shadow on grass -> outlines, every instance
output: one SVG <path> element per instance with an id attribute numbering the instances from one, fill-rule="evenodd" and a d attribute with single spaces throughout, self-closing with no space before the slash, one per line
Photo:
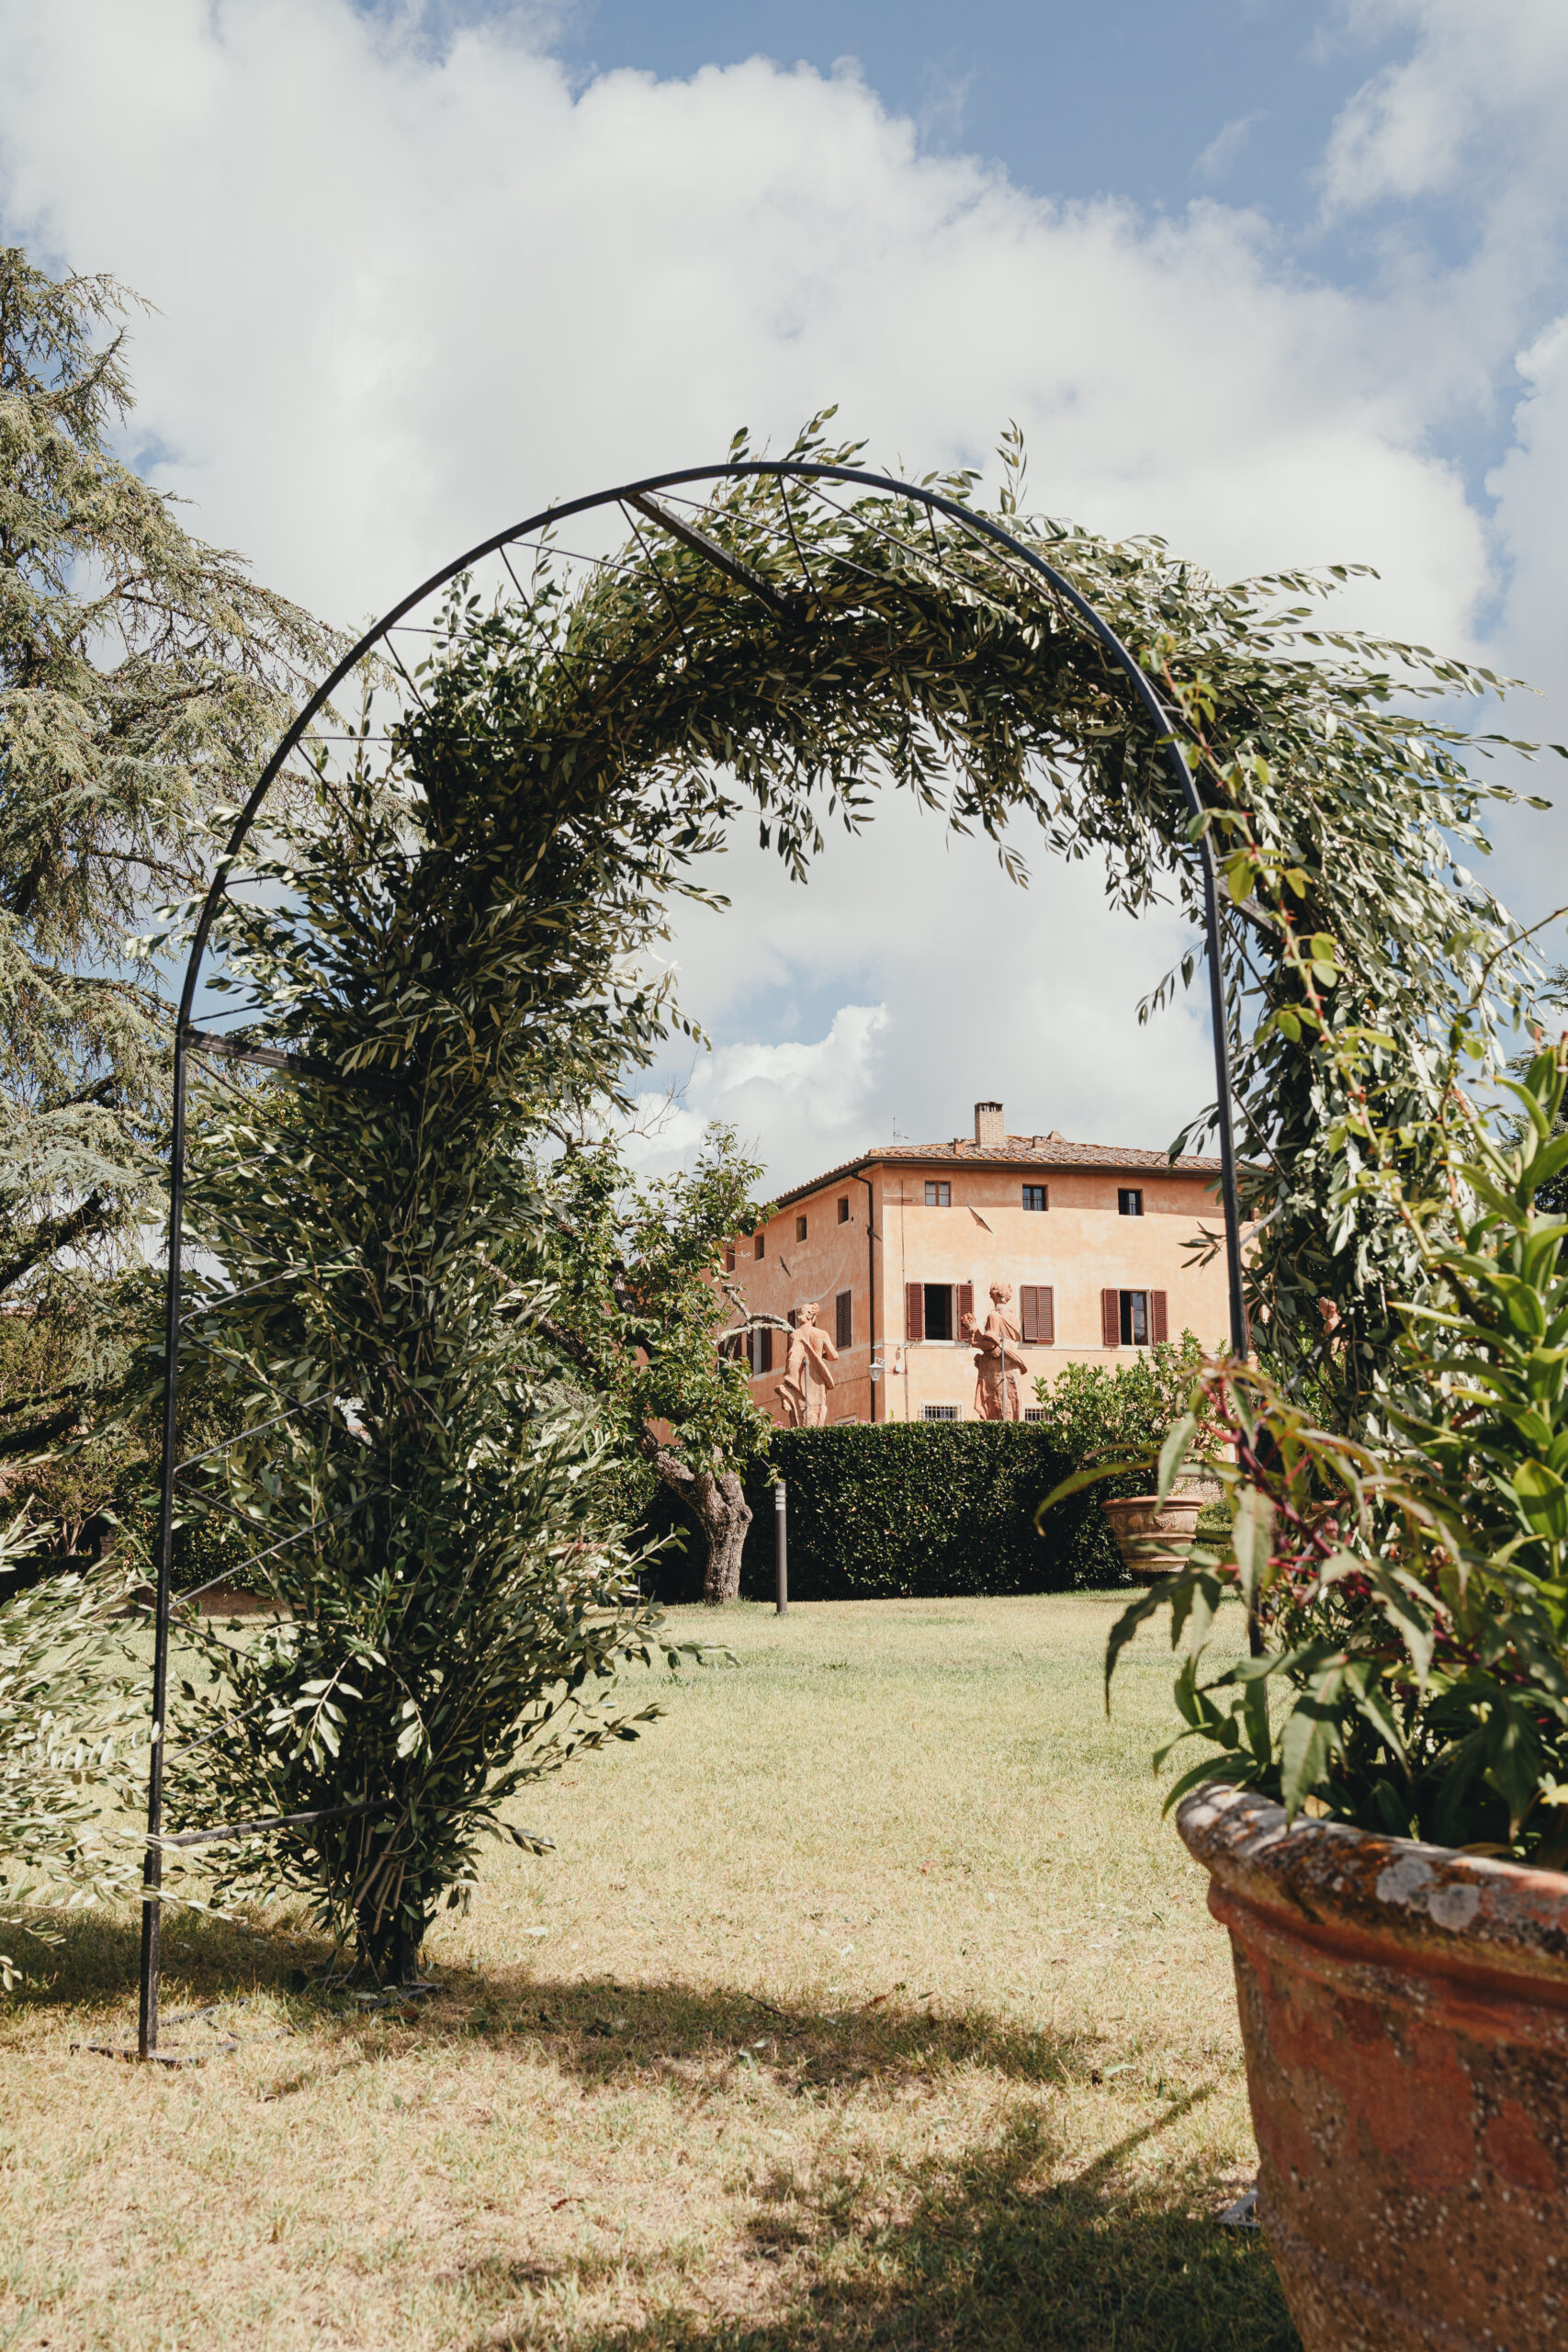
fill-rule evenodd
<path id="1" fill-rule="evenodd" d="M 975 2007 L 953 2012 L 923 2004 L 901 1985 L 878 2001 L 828 2008 L 805 2001 L 773 2002 L 735 1987 L 694 1987 L 676 1980 L 640 1982 L 542 1978 L 525 1968 L 442 1971 L 438 1993 L 419 2007 L 359 2013 L 352 1989 L 322 1981 L 333 1954 L 328 1939 L 298 1920 L 217 1918 L 170 1910 L 164 1929 L 164 2006 L 228 1999 L 264 1990 L 287 2003 L 299 2028 L 371 2037 L 384 2055 L 404 2032 L 427 2049 L 475 2041 L 541 2056 L 587 2086 L 666 2076 L 671 2090 L 705 2095 L 766 2078 L 804 2098 L 876 2080 L 891 2087 L 960 2065 L 993 2070 L 1014 2081 L 1042 2086 L 1092 2082 L 1111 2044 L 1102 2036 L 1037 2031 Z M 141 1923 L 122 1913 L 87 1911 L 60 1917 L 51 1946 L 28 1950 L 23 1961 L 38 1976 L 17 2006 L 56 2011 L 76 2005 L 98 2009 L 135 1996 Z M 1136 2051 L 1122 2035 L 1115 2054 Z"/>
<path id="2" fill-rule="evenodd" d="M 261 1985 L 287 1991 L 299 1978 L 320 1975 L 331 1959 L 330 1940 L 291 1919 L 217 1918 L 171 1906 L 164 1916 L 162 1946 L 165 2001 L 176 1991 L 209 1998 L 246 1993 Z M 14 2007 L 48 2010 L 80 2005 L 99 2007 L 134 1994 L 140 1977 L 141 1913 L 86 1909 L 50 1916 L 39 1914 L 48 1939 L 11 1928 L 15 1955 L 28 1980 Z"/>
<path id="3" fill-rule="evenodd" d="M 638 2324 L 563 2327 L 560 2303 L 628 2270 L 625 2253 L 559 2267 L 485 2265 L 467 2280 L 481 2306 L 513 2306 L 470 2341 L 469 2352 L 524 2352 L 547 2344 L 578 2352 L 866 2352 L 897 2346 L 904 2352 L 1301 2352 L 1265 2243 L 1220 2228 L 1213 2217 L 1226 2192 L 1201 2164 L 1163 2169 L 1155 2183 L 1122 2177 L 1129 2160 L 1206 2094 L 1201 2091 L 1072 2177 L 1042 2188 L 1037 2176 L 1059 2155 L 1042 2115 L 1015 2114 L 998 2137 L 911 2165 L 880 2165 L 873 2176 L 852 2162 L 807 2188 L 784 2172 L 761 2183 L 739 2276 L 720 2282 L 733 2291 L 685 2306 L 670 2300 Z M 715 2299 L 744 2304 L 743 2314 L 714 2311 Z"/>
<path id="4" fill-rule="evenodd" d="M 565 2352 L 1300 2352 L 1265 2244 L 1219 2228 L 1215 2216 L 1236 2186 L 1201 2160 L 1162 2160 L 1163 2135 L 1211 2093 L 1157 2080 L 1158 2050 L 1140 2063 L 1135 2029 L 1118 2037 L 1119 2090 L 1158 2104 L 1152 2119 L 1075 2171 L 1054 2136 L 1045 2092 L 1110 2081 L 1111 2049 L 1100 2037 L 1038 2032 L 976 2008 L 952 2014 L 920 2005 L 903 1989 L 873 2006 L 824 2010 L 809 2003 L 773 2003 L 735 1988 L 540 1979 L 521 1968 L 481 1974 L 448 1970 L 443 1992 L 420 2007 L 366 2014 L 313 1983 L 330 1957 L 325 1939 L 291 1921 L 214 1920 L 180 1913 L 165 1923 L 168 2005 L 268 1992 L 288 2005 L 297 2030 L 384 2064 L 422 2050 L 475 2048 L 545 2061 L 591 2089 L 657 2088 L 694 2114 L 716 2098 L 761 2093 L 834 2105 L 856 2089 L 892 2098 L 960 2067 L 996 2071 L 1018 2086 L 1011 2113 L 993 2136 L 908 2159 L 852 2144 L 805 2179 L 784 2165 L 754 2177 L 736 2240 L 705 2248 L 690 2296 L 671 2299 L 670 2265 L 640 2266 L 623 2245 L 556 2262 L 491 2257 L 462 2274 L 473 2313 L 487 2320 L 469 2352 L 554 2346 Z M 62 1941 L 45 1956 L 52 1982 L 26 2001 L 51 2009 L 123 2000 L 134 1993 L 139 1929 L 125 1915 L 85 1914 L 62 1921 Z M 632 2324 L 573 2321 L 571 2308 L 601 2287 L 642 2289 L 651 2314 Z M 274 2098 L 313 2083 L 309 2064 Z"/>

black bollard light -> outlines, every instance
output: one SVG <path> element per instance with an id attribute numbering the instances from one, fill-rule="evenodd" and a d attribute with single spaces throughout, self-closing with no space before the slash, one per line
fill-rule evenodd
<path id="1" fill-rule="evenodd" d="M 774 1491 L 776 1563 L 776 1614 L 782 1616 L 788 1613 L 787 1530 L 786 1492 L 784 1481 L 775 1483 Z"/>

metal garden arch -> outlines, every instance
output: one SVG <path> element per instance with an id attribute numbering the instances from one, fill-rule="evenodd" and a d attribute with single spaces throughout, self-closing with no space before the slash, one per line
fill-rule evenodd
<path id="1" fill-rule="evenodd" d="M 143 1888 L 138 2054 L 157 2057 L 163 1848 L 280 1826 L 310 1816 L 287 1816 L 165 1838 L 163 1827 L 164 1724 L 172 1605 L 172 1563 L 180 1357 L 187 1061 L 193 1048 L 338 1083 L 355 1082 L 331 1066 L 262 1046 L 243 1047 L 193 1025 L 193 1007 L 218 908 L 233 877 L 234 862 L 273 786 L 320 712 L 359 663 L 389 641 L 411 610 L 485 559 L 567 519 L 617 506 L 668 534 L 723 571 L 787 621 L 792 605 L 775 586 L 660 501 L 657 493 L 756 476 L 808 484 L 831 482 L 908 501 L 995 546 L 1044 586 L 1090 633 L 1119 671 L 1162 751 L 1171 785 L 1194 820 L 1205 807 L 1178 741 L 1176 716 L 1113 628 L 1062 572 L 992 518 L 938 491 L 853 467 L 789 458 L 746 459 L 664 472 L 543 510 L 458 555 L 406 595 L 361 637 L 306 702 L 283 737 L 234 823 L 197 922 L 175 1017 L 162 1454 L 152 1678 L 152 1722 Z M 1216 861 L 1207 830 L 1197 835 L 1209 978 L 1232 1351 L 1245 1357 L 1247 1346 Z"/>

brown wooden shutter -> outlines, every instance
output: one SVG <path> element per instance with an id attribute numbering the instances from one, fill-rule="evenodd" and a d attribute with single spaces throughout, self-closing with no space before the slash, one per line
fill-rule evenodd
<path id="1" fill-rule="evenodd" d="M 852 1346 L 852 1294 L 847 1291 L 835 1295 L 835 1346 L 840 1350 L 846 1350 Z"/>
<path id="2" fill-rule="evenodd" d="M 773 1367 L 773 1329 L 765 1326 L 758 1332 L 758 1373 L 762 1374 L 770 1373 Z"/>
<path id="3" fill-rule="evenodd" d="M 955 1340 L 962 1340 L 964 1336 L 964 1317 L 965 1314 L 973 1316 L 975 1309 L 975 1291 L 973 1283 L 961 1283 L 956 1286 L 956 1309 L 954 1328 L 953 1335 Z"/>
<path id="4" fill-rule="evenodd" d="M 1054 1293 L 1052 1287 L 1025 1285 L 1021 1290 L 1021 1322 L 1022 1340 L 1026 1345 L 1054 1346 Z"/>
<path id="5" fill-rule="evenodd" d="M 786 1319 L 788 1325 L 791 1329 L 797 1328 L 798 1309 L 793 1306 L 787 1310 Z"/>
<path id="6" fill-rule="evenodd" d="M 1102 1322 L 1102 1344 L 1107 1348 L 1117 1348 L 1120 1344 L 1120 1293 L 1117 1289 L 1106 1288 L 1101 1291 Z"/>
<path id="7" fill-rule="evenodd" d="M 909 1341 L 923 1341 L 925 1334 L 924 1324 L 924 1293 L 922 1284 L 908 1282 L 906 1285 L 906 1306 L 907 1338 Z"/>
<path id="8" fill-rule="evenodd" d="M 1168 1294 L 1161 1289 L 1150 1293 L 1151 1302 L 1152 1338 L 1155 1344 L 1166 1343 L 1168 1338 Z"/>

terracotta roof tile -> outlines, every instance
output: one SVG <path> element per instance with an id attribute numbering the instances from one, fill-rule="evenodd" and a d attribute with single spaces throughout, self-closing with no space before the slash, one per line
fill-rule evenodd
<path id="1" fill-rule="evenodd" d="M 1054 1135 L 1009 1135 L 1004 1144 L 981 1146 L 964 1137 L 936 1144 L 898 1143 L 875 1147 L 777 1197 L 780 1209 L 847 1176 L 882 1163 L 952 1168 L 954 1164 L 1041 1170 L 1093 1169 L 1110 1171 L 1219 1175 L 1220 1159 L 1183 1154 L 1172 1161 L 1164 1150 L 1073 1142 Z"/>

